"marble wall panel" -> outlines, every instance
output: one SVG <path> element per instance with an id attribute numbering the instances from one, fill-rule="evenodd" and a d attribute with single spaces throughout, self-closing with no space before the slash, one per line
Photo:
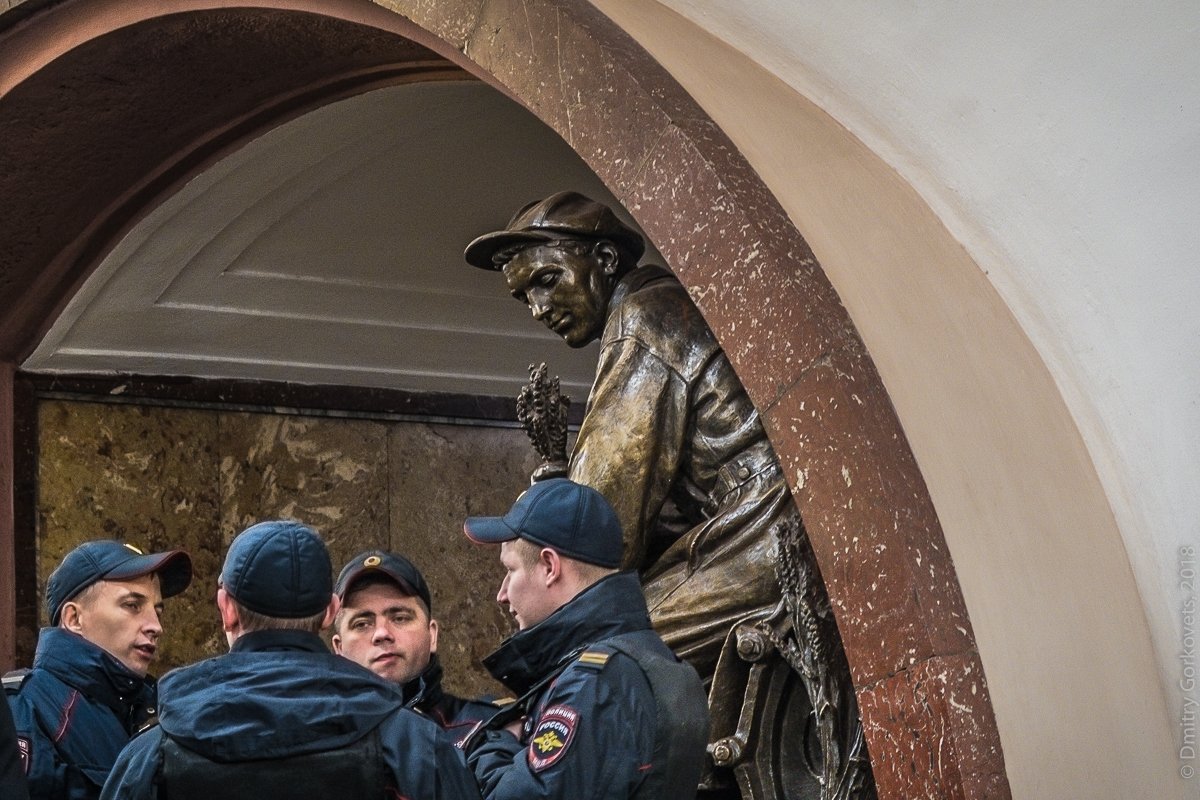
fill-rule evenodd
<path id="1" fill-rule="evenodd" d="M 388 540 L 387 467 L 387 424 L 363 420 L 280 415 L 264 413 L 223 413 L 219 422 L 221 532 L 226 545 L 244 528 L 266 519 L 295 519 L 316 528 L 326 542 L 336 566 L 363 549 L 385 545 Z"/>
<path id="2" fill-rule="evenodd" d="M 178 546 L 192 553 L 196 576 L 187 593 L 167 603 L 164 644 L 155 673 L 226 651 L 214 603 L 216 581 L 229 541 L 250 523 L 273 518 L 294 518 L 316 527 L 328 543 L 336 570 L 359 551 L 382 546 L 404 553 L 423 570 L 432 589 L 448 689 L 464 694 L 505 693 L 488 678 L 478 661 L 514 629 L 508 616 L 494 599 L 501 576 L 496 550 L 471 545 L 460 532 L 465 515 L 503 514 L 526 485 L 537 459 L 520 429 L 103 404 L 53 400 L 40 403 L 38 591 L 62 556 L 82 540 L 110 537 L 157 550 Z"/>
<path id="3" fill-rule="evenodd" d="M 46 578 L 65 554 L 85 540 L 109 538 L 128 542 L 148 552 L 182 547 L 192 555 L 196 578 L 186 592 L 167 601 L 163 624 L 165 631 L 156 672 L 223 652 L 226 648 L 213 603 L 215 581 L 204 577 L 216 574 L 224 554 L 219 531 L 216 451 L 217 415 L 210 412 L 135 406 L 46 401 L 39 406 L 38 595 L 43 598 Z M 44 607 L 38 614 L 43 625 L 48 621 Z"/>
<path id="4" fill-rule="evenodd" d="M 439 650 L 446 673 L 446 688 L 464 695 L 507 692 L 490 680 L 478 662 L 516 628 L 495 598 L 502 576 L 497 549 L 470 544 L 461 531 L 466 516 L 504 514 L 528 483 L 530 474 L 538 462 L 523 431 L 515 428 L 480 428 L 446 425 L 402 424 L 392 428 L 389 446 L 391 489 L 392 547 L 410 558 L 423 572 L 433 594 L 433 612 L 441 626 Z"/>

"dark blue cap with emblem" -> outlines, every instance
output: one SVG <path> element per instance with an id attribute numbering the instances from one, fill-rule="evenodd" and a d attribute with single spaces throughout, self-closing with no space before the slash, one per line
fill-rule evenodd
<path id="1" fill-rule="evenodd" d="M 602 494 L 592 488 L 564 478 L 554 478 L 535 483 L 516 500 L 509 512 L 502 517 L 470 517 L 464 523 L 464 533 L 474 541 L 487 544 L 501 543 L 519 538 L 551 548 L 570 558 L 603 567 L 615 569 L 621 565 L 623 549 L 621 525 L 614 510 Z"/>
<path id="2" fill-rule="evenodd" d="M 187 588 L 192 578 L 192 566 L 190 556 L 182 550 L 172 550 L 148 555 L 132 545 L 112 540 L 99 540 L 81 544 L 65 556 L 61 563 L 48 578 L 46 588 L 46 604 L 52 625 L 57 625 L 62 607 L 88 587 L 101 580 L 129 580 L 151 574 L 159 575 L 162 598 L 167 598 L 179 594 Z"/>
<path id="3" fill-rule="evenodd" d="M 342 569 L 335 584 L 334 593 L 343 601 L 359 580 L 371 575 L 382 575 L 396 583 L 404 594 L 419 598 L 424 604 L 427 612 L 431 612 L 431 596 L 430 591 L 421 573 L 413 563 L 399 554 L 381 550 L 371 550 L 359 554 L 349 561 Z"/>
<path id="4" fill-rule="evenodd" d="M 299 522 L 279 520 L 259 523 L 248 528 L 236 537 L 228 551 L 221 574 L 221 584 L 227 593 L 249 610 L 274 618 L 293 619 L 314 616 L 329 606 L 333 594 L 332 565 L 326 546 L 315 530 Z"/>

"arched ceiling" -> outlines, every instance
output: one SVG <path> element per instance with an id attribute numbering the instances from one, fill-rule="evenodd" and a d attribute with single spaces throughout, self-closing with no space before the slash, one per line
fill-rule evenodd
<path id="1" fill-rule="evenodd" d="M 270 131 L 203 172 L 143 220 L 107 256 L 24 365 L 27 370 L 84 373 L 122 372 L 510 395 L 524 382 L 528 363 L 545 360 L 577 401 L 586 397 L 596 358 L 595 346 L 573 352 L 508 297 L 501 275 L 473 269 L 462 260 L 462 247 L 476 235 L 503 225 L 518 206 L 566 187 L 611 200 L 601 183 L 558 136 L 518 105 L 480 82 L 466 81 L 409 84 L 380 89 L 322 107 Z"/>

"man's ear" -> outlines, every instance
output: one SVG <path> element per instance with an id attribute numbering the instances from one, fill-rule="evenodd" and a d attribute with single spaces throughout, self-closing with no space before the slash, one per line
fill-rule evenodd
<path id="1" fill-rule="evenodd" d="M 439 627 L 436 619 L 431 618 L 429 623 L 430 637 L 430 654 L 436 654 L 437 650 L 438 634 Z"/>
<path id="2" fill-rule="evenodd" d="M 236 632 L 240 627 L 240 620 L 236 606 L 232 598 L 223 587 L 219 587 L 217 593 L 217 602 L 222 622 L 223 630 L 227 632 Z"/>
<path id="3" fill-rule="evenodd" d="M 607 241 L 601 241 L 594 244 L 593 253 L 601 267 L 603 274 L 607 276 L 612 276 L 616 274 L 620 261 L 620 255 L 615 245 Z"/>
<path id="4" fill-rule="evenodd" d="M 341 607 L 341 599 L 335 594 L 331 594 L 331 599 L 320 629 L 325 629 L 331 625 Z"/>
<path id="5" fill-rule="evenodd" d="M 563 576 L 562 572 L 563 566 L 562 559 L 559 553 L 552 548 L 544 547 L 539 551 L 538 564 L 544 571 L 545 575 L 545 585 L 549 587 L 562 580 Z"/>
<path id="6" fill-rule="evenodd" d="M 59 627 L 78 634 L 82 634 L 82 626 L 80 618 L 80 606 L 74 602 L 67 602 L 61 607 Z"/>

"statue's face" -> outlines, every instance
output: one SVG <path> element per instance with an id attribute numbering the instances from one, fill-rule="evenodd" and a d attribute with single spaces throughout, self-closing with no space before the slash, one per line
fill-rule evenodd
<path id="1" fill-rule="evenodd" d="M 569 346 L 579 348 L 598 338 L 603 329 L 608 301 L 612 291 L 619 258 L 615 248 L 607 242 L 591 243 L 581 241 L 532 246 L 519 251 L 505 266 L 503 272 L 512 296 L 529 307 L 534 317 L 563 338 Z"/>

